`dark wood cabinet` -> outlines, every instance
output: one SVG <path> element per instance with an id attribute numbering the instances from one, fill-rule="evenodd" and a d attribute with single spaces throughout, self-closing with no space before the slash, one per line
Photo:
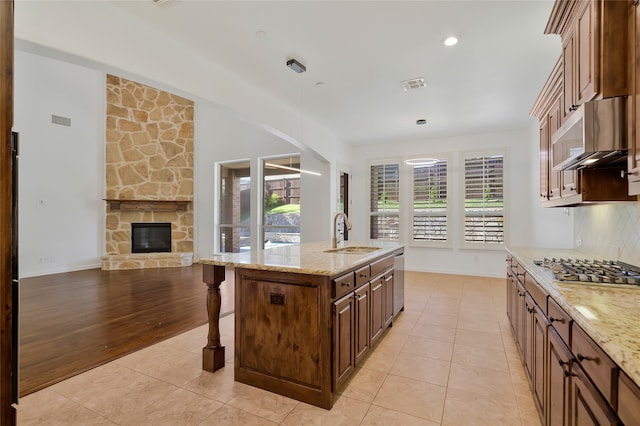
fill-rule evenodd
<path id="1" fill-rule="evenodd" d="M 523 365 L 530 384 L 535 404 L 544 425 L 550 426 L 563 425 L 618 425 L 631 419 L 631 425 L 640 425 L 640 388 L 629 379 L 608 356 L 573 320 L 532 276 L 512 257 L 507 256 L 507 311 L 516 344 L 521 352 Z"/>
<path id="2" fill-rule="evenodd" d="M 355 364 L 355 353 L 354 349 L 355 339 L 354 335 L 355 331 L 355 310 L 354 306 L 355 300 L 352 293 L 333 303 L 334 316 L 333 321 L 334 361 L 334 381 L 333 383 L 334 389 L 341 385 L 349 376 L 353 372 Z"/>
<path id="3" fill-rule="evenodd" d="M 374 345 L 378 339 L 382 336 L 384 329 L 384 317 L 383 319 L 384 312 L 385 294 L 384 281 L 381 277 L 377 277 L 370 283 L 371 291 L 371 319 L 370 323 L 371 337 L 370 335 L 371 345 Z"/>
<path id="4" fill-rule="evenodd" d="M 570 401 L 569 416 L 570 420 L 568 424 L 572 426 L 584 426 L 591 425 L 595 426 L 616 425 L 622 425 L 615 412 L 592 383 L 580 365 L 576 363 L 571 363 L 570 384 L 571 388 L 569 393 Z"/>
<path id="5" fill-rule="evenodd" d="M 629 147 L 628 165 L 629 195 L 640 195 L 640 81 L 640 3 L 634 2 L 629 5 L 628 19 L 629 31 L 628 40 L 629 50 L 628 73 L 630 81 L 630 94 L 627 105 L 628 111 L 628 149 Z"/>
<path id="6" fill-rule="evenodd" d="M 623 372 L 621 372 L 619 377 L 618 386 L 618 414 L 621 421 L 627 426 L 640 426 L 640 388 Z"/>
<path id="7" fill-rule="evenodd" d="M 640 194 L 640 168 L 638 164 L 639 154 L 629 156 L 629 185 L 619 176 L 624 169 L 612 169 L 611 173 L 602 173 L 585 170 L 553 170 L 554 156 L 551 141 L 555 132 L 580 105 L 591 100 L 633 94 L 633 80 L 631 76 L 638 73 L 639 66 L 633 67 L 628 64 L 633 53 L 640 50 L 630 48 L 631 38 L 627 30 L 632 20 L 629 14 L 630 0 L 611 1 L 607 0 L 556 0 L 545 30 L 546 34 L 561 35 L 562 51 L 560 58 L 542 89 L 530 113 L 539 119 L 540 128 L 540 196 L 544 207 L 572 206 L 587 202 L 634 201 L 627 193 Z M 633 130 L 630 126 L 630 140 L 640 140 Z M 630 117 L 640 117 L 640 112 L 630 113 Z M 635 184 L 634 192 L 628 192 Z M 631 143 L 630 150 L 634 149 Z"/>
<path id="8" fill-rule="evenodd" d="M 383 277 L 384 296 L 384 311 L 383 309 L 384 327 L 385 329 L 392 324 L 394 313 L 394 274 L 393 270 L 389 270 Z"/>
<path id="9" fill-rule="evenodd" d="M 531 386 L 535 404 L 542 418 L 546 417 L 544 411 L 546 406 L 545 401 L 546 392 L 547 362 L 547 335 L 549 324 L 548 320 L 539 306 L 535 305 L 532 315 L 532 350 L 532 359 Z"/>
<path id="10" fill-rule="evenodd" d="M 557 333 L 551 328 L 547 328 L 546 362 L 546 392 L 544 410 L 545 415 L 544 418 L 546 425 L 568 425 L 570 420 L 570 407 L 569 403 L 570 379 L 570 365 L 572 356 L 569 350 Z"/>
<path id="11" fill-rule="evenodd" d="M 354 334 L 355 346 L 355 364 L 358 364 L 367 353 L 370 347 L 370 310 L 371 288 L 369 283 L 357 289 L 354 293 L 355 306 L 355 330 Z"/>

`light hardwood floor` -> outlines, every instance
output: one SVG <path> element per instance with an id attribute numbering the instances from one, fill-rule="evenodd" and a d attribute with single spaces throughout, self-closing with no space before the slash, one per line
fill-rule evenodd
<path id="1" fill-rule="evenodd" d="M 406 272 L 406 308 L 342 390 L 332 410 L 325 410 L 233 381 L 233 314 L 221 320 L 222 343 L 226 346 L 227 367 L 215 373 L 201 371 L 201 348 L 208 329 L 202 326 L 59 383 L 23 398 L 18 408 L 19 425 L 61 424 L 70 425 L 104 424 L 133 425 L 274 425 L 330 424 L 337 425 L 540 425 L 524 371 L 512 338 L 505 311 L 505 281 L 498 279 Z"/>

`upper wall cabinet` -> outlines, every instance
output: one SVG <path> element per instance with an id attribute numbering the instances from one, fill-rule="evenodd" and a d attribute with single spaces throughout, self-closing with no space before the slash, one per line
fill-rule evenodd
<path id="1" fill-rule="evenodd" d="M 630 94 L 628 102 L 628 119 L 629 123 L 628 130 L 628 141 L 629 149 L 628 162 L 629 194 L 634 195 L 640 195 L 640 124 L 640 82 L 640 6 L 637 1 L 629 4 L 629 13 L 628 17 L 629 31 L 628 43 L 629 49 L 628 73 L 630 81 Z"/>
<path id="2" fill-rule="evenodd" d="M 626 69 L 628 57 L 627 36 L 628 9 L 631 1 L 605 0 L 557 0 L 545 29 L 545 34 L 559 34 L 562 40 L 563 100 L 564 104 L 563 119 L 574 111 L 583 103 L 593 99 L 629 95 L 629 87 Z"/>
<path id="3" fill-rule="evenodd" d="M 640 92 L 640 39 L 636 33 L 632 38 L 628 31 L 632 27 L 640 29 L 640 15 L 632 0 L 556 0 L 544 33 L 561 35 L 562 54 L 531 110 L 531 114 L 539 119 L 540 127 L 540 195 L 543 207 L 573 206 L 585 203 L 620 201 L 635 201 L 636 197 L 629 197 L 629 188 L 622 169 L 607 169 L 553 170 L 553 152 L 551 142 L 553 134 L 580 105 L 591 100 L 627 95 Z M 637 174 L 629 174 L 629 180 L 637 180 L 637 193 L 640 193 L 640 132 L 629 130 L 629 137 L 636 154 L 629 158 L 638 159 L 628 166 Z M 634 100 L 629 116 L 640 117 L 640 96 L 636 96 Z M 633 55 L 635 59 L 635 67 L 627 63 Z M 631 125 L 635 123 L 635 118 L 630 120 Z"/>

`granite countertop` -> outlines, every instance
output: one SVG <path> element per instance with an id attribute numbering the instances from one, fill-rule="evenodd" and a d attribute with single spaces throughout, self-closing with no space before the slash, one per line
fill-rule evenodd
<path id="1" fill-rule="evenodd" d="M 311 242 L 293 245 L 280 246 L 266 249 L 239 253 L 223 253 L 200 259 L 197 263 L 213 265 L 285 272 L 330 276 L 335 276 L 356 266 L 394 252 L 403 248 L 401 244 L 385 242 L 355 242 L 349 241 L 343 244 L 339 244 L 338 247 L 376 247 L 380 249 L 366 253 L 326 253 L 325 250 L 331 249 L 331 244 L 328 240 L 321 242 Z"/>
<path id="2" fill-rule="evenodd" d="M 584 258 L 599 258 L 585 253 L 574 250 L 550 249 L 539 249 L 520 247 L 512 247 L 506 249 L 548 293 L 574 320 L 611 358 L 636 384 L 640 385 L 640 286 L 611 284 L 561 282 L 554 280 L 552 272 L 548 269 L 533 264 L 533 260 L 541 260 L 545 257 Z"/>

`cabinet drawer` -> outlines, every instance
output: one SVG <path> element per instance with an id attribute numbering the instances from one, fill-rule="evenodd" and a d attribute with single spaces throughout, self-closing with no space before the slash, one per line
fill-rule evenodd
<path id="1" fill-rule="evenodd" d="M 333 298 L 338 298 L 342 296 L 355 289 L 355 281 L 354 272 L 349 273 L 344 275 L 333 280 Z"/>
<path id="2" fill-rule="evenodd" d="M 370 264 L 371 269 L 370 271 L 371 277 L 376 277 L 380 275 L 390 268 L 394 266 L 394 259 L 392 256 L 374 262 Z"/>
<path id="3" fill-rule="evenodd" d="M 517 264 L 517 266 L 515 269 L 517 280 L 524 284 L 525 280 L 526 271 L 525 270 L 520 264 Z"/>
<path id="4" fill-rule="evenodd" d="M 371 277 L 371 272 L 370 265 L 367 265 L 356 270 L 355 273 L 355 281 L 356 287 L 358 287 L 365 283 L 369 281 Z"/>
<path id="5" fill-rule="evenodd" d="M 540 307 L 543 312 L 547 313 L 547 294 L 533 278 L 528 274 L 525 277 L 525 287 L 538 306 Z"/>
<path id="6" fill-rule="evenodd" d="M 640 388 L 623 372 L 621 372 L 618 383 L 618 416 L 626 426 L 640 426 Z"/>
<path id="7" fill-rule="evenodd" d="M 582 367 L 605 398 L 614 408 L 617 406 L 618 370 L 616 365 L 580 327 L 573 323 L 572 326 L 572 337 L 571 348 L 573 353 Z"/>
<path id="8" fill-rule="evenodd" d="M 570 333 L 572 320 L 565 312 L 552 298 L 548 298 L 548 305 L 547 314 L 549 321 L 567 345 L 571 345 L 571 335 Z"/>

